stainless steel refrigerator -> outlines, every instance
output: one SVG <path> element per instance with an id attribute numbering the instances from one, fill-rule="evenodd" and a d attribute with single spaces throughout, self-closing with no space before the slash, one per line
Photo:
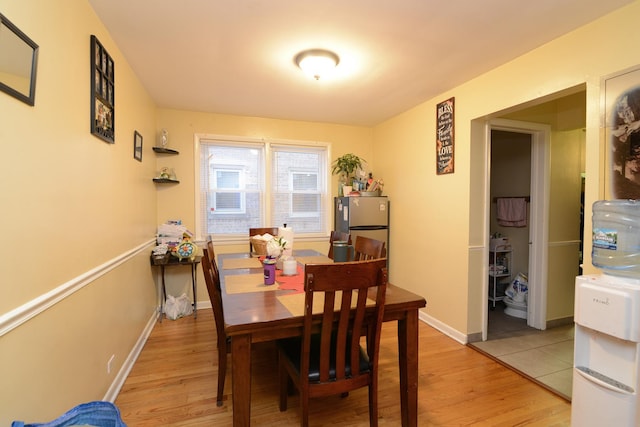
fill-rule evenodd
<path id="1" fill-rule="evenodd" d="M 358 235 L 384 241 L 386 250 L 386 257 L 389 258 L 389 199 L 385 196 L 378 197 L 337 197 L 334 202 L 335 206 L 335 214 L 334 218 L 335 230 L 350 233 L 354 244 Z"/>

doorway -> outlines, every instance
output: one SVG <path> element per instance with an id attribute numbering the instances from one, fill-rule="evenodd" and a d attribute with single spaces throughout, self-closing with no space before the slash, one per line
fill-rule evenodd
<path id="1" fill-rule="evenodd" d="M 573 319 L 573 302 L 575 278 L 579 273 L 581 234 L 580 216 L 581 196 L 585 167 L 586 85 L 583 84 L 539 99 L 473 120 L 471 124 L 470 202 L 469 228 L 470 232 L 469 247 L 470 298 L 469 319 L 472 332 L 468 336 L 469 343 L 487 340 L 488 290 L 488 272 L 490 225 L 491 128 L 532 134 L 530 213 L 530 236 L 534 236 L 529 247 L 529 315 L 539 316 L 528 321 L 539 330 L 559 322 L 571 323 Z M 532 288 L 539 281 L 542 285 Z"/>
<path id="2" fill-rule="evenodd" d="M 490 173 L 490 212 L 489 219 L 490 241 L 496 243 L 490 245 L 490 263 L 489 294 L 492 295 L 488 326 L 488 340 L 496 323 L 491 321 L 492 315 L 497 311 L 507 311 L 504 321 L 514 317 L 524 320 L 525 326 L 528 321 L 528 283 L 529 267 L 530 217 L 531 169 L 532 133 L 500 129 L 492 125 L 491 134 Z M 517 289 L 511 284 L 517 277 L 518 285 Z M 519 325 L 524 322 L 512 322 Z"/>
<path id="3" fill-rule="evenodd" d="M 526 324 L 534 329 L 546 330 L 547 306 L 546 301 L 547 295 L 549 192 L 551 130 L 549 125 L 504 119 L 496 119 L 489 122 L 488 144 L 490 148 L 487 171 L 489 193 L 487 203 L 487 241 L 494 234 L 508 235 L 511 261 L 508 274 L 503 281 L 508 283 L 521 273 L 525 276 L 528 283 L 528 289 L 526 297 Z M 526 226 L 512 227 L 501 226 L 496 219 L 497 203 L 499 198 L 512 197 L 526 199 Z M 484 320 L 485 324 L 483 340 L 488 339 L 488 310 Z"/>
<path id="4" fill-rule="evenodd" d="M 478 128 L 477 136 L 484 138 L 484 144 L 478 144 L 477 155 L 484 157 L 484 166 L 479 163 L 472 173 L 476 180 L 483 176 L 482 199 L 471 203 L 483 204 L 485 215 L 470 224 L 474 227 L 481 226 L 484 243 L 483 262 L 487 265 L 489 257 L 488 245 L 491 232 L 490 214 L 492 209 L 491 176 L 497 173 L 491 162 L 491 132 L 494 130 L 531 135 L 531 144 L 529 224 L 529 253 L 528 272 L 528 326 L 543 330 L 547 328 L 573 323 L 575 277 L 580 274 L 580 264 L 582 256 L 582 230 L 584 222 L 581 218 L 583 193 L 585 165 L 586 140 L 584 127 L 586 120 L 586 87 L 579 86 L 524 106 L 515 107 L 508 112 L 498 113 L 484 120 L 484 133 Z M 477 302 L 483 309 L 482 315 L 483 327 L 482 340 L 487 340 L 487 327 L 488 305 L 486 299 Z M 488 291 L 486 283 L 483 287 L 484 297 Z M 522 193 L 501 195 L 518 196 L 527 194 Z"/>
<path id="5" fill-rule="evenodd" d="M 493 155 L 494 136 L 505 137 L 517 140 L 524 135 L 523 144 L 531 144 L 530 171 L 522 172 L 531 178 L 528 232 L 529 257 L 520 257 L 527 251 L 520 246 L 519 263 L 514 266 L 513 275 L 522 270 L 529 275 L 528 311 L 526 323 L 521 319 L 511 319 L 520 322 L 515 333 L 516 338 L 509 342 L 510 349 L 527 346 L 525 335 L 534 334 L 538 343 L 543 339 L 539 334 L 549 334 L 559 341 L 548 345 L 544 352 L 558 346 L 564 353 L 553 369 L 552 381 L 563 381 L 551 387 L 570 400 L 573 339 L 573 303 L 575 276 L 579 275 L 582 245 L 582 230 L 581 209 L 584 180 L 584 156 L 585 150 L 584 123 L 586 115 L 585 94 L 584 89 L 576 92 L 560 94 L 550 100 L 506 113 L 497 114 L 485 122 L 485 169 L 480 165 L 473 172 L 484 173 L 485 181 L 484 203 L 486 208 L 484 235 L 486 239 L 484 260 L 488 259 L 488 238 L 495 229 L 491 224 L 494 196 L 526 196 L 526 183 L 520 182 L 521 186 L 514 189 L 511 182 L 505 184 L 506 191 L 498 194 L 492 180 L 510 180 L 499 164 L 504 161 L 506 171 L 510 169 L 509 159 L 495 159 Z M 482 343 L 476 342 L 473 346 L 527 375 L 525 368 L 534 364 L 527 361 L 526 366 L 517 366 L 527 356 L 511 354 L 493 355 L 482 347 L 486 344 L 504 344 L 489 328 L 489 316 L 494 314 L 485 298 L 482 302 L 484 323 Z M 509 231 L 518 246 L 523 238 L 513 231 Z M 541 349 L 529 349 L 539 355 L 533 358 L 539 362 Z M 543 383 L 535 374 L 528 377 Z M 530 123 L 533 118 L 538 123 Z M 480 146 L 477 154 L 482 153 Z"/>

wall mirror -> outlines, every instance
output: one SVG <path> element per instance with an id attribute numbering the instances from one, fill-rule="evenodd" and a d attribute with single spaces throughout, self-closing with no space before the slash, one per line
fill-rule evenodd
<path id="1" fill-rule="evenodd" d="M 38 45 L 29 38 L 5 17 L 4 15 L 0 14 L 0 90 L 28 104 L 33 106 L 35 102 L 35 91 Z"/>

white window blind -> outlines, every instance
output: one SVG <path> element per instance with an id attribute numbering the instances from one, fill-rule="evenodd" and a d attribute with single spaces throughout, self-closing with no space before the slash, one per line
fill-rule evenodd
<path id="1" fill-rule="evenodd" d="M 247 237 L 249 228 L 287 225 L 293 228 L 297 236 L 325 236 L 329 231 L 331 206 L 330 195 L 327 190 L 329 178 L 328 159 L 329 155 L 328 144 L 280 141 L 276 143 L 249 140 L 197 137 L 198 163 L 197 215 L 196 234 L 201 237 L 212 235 L 215 241 Z"/>

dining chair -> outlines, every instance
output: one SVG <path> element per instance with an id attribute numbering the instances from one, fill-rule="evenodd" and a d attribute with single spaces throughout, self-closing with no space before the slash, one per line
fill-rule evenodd
<path id="1" fill-rule="evenodd" d="M 206 244 L 208 251 L 208 258 L 216 276 L 219 277 L 219 273 L 217 264 L 216 259 L 215 251 L 214 248 L 211 235 L 210 234 L 207 238 Z"/>
<path id="2" fill-rule="evenodd" d="M 332 259 L 333 259 L 333 242 L 336 241 L 344 241 L 349 245 L 353 244 L 352 243 L 351 237 L 349 233 L 342 232 L 340 231 L 335 231 L 335 230 L 331 232 L 329 246 L 328 257 Z"/>
<path id="3" fill-rule="evenodd" d="M 218 367 L 217 402 L 217 406 L 222 406 L 225 379 L 226 375 L 227 355 L 230 350 L 230 341 L 225 332 L 224 327 L 224 316 L 221 295 L 220 278 L 215 261 L 211 264 L 211 255 L 208 248 L 203 248 L 203 256 L 201 262 L 204 276 L 214 315 L 217 335 Z"/>
<path id="4" fill-rule="evenodd" d="M 280 396 L 280 412 L 287 409 L 289 377 L 300 393 L 301 425 L 308 426 L 309 398 L 333 395 L 345 395 L 350 391 L 367 385 L 369 390 L 369 418 L 371 426 L 377 426 L 378 418 L 378 353 L 387 281 L 386 259 L 326 264 L 306 264 L 305 269 L 305 310 L 302 336 L 278 341 Z M 369 288 L 375 288 L 373 305 L 367 306 Z M 320 312 L 314 316 L 314 300 L 323 301 Z M 361 336 L 366 336 L 364 349 L 360 344 Z"/>
<path id="5" fill-rule="evenodd" d="M 277 236 L 277 235 L 279 231 L 278 227 L 264 227 L 262 228 L 249 228 L 249 237 L 250 253 L 253 253 L 254 249 L 252 244 L 251 239 L 252 236 L 261 235 L 268 233 L 272 235 L 273 236 Z"/>
<path id="6" fill-rule="evenodd" d="M 354 260 L 357 261 L 382 258 L 385 254 L 385 242 L 378 240 L 361 236 L 356 236 L 356 239 L 354 247 Z"/>

